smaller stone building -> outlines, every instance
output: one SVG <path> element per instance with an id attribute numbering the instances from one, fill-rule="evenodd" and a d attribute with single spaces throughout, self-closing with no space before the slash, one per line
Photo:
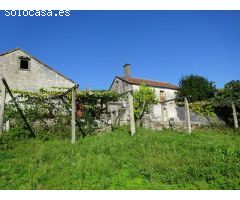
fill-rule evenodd
<path id="1" fill-rule="evenodd" d="M 164 82 L 143 79 L 137 78 L 132 78 L 130 72 L 130 64 L 126 64 L 124 67 L 124 76 L 116 76 L 113 81 L 111 85 L 109 90 L 115 91 L 121 94 L 131 90 L 135 91 L 139 89 L 140 85 L 143 84 L 150 87 L 154 90 L 159 101 L 158 104 L 153 106 L 149 116 L 153 121 L 157 121 L 163 123 L 168 123 L 169 119 L 172 118 L 178 121 L 177 110 L 177 106 L 175 102 L 176 101 L 172 101 L 164 103 L 159 102 L 162 101 L 176 98 L 176 95 L 178 87 L 176 85 Z M 119 104 L 109 106 L 109 110 L 112 116 L 112 122 L 115 124 L 127 124 L 129 121 L 129 113 L 127 107 L 127 102 L 123 101 L 121 105 L 120 101 Z"/>

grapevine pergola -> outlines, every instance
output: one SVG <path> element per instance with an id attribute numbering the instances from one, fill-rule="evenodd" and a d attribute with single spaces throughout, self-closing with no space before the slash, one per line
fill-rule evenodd
<path id="1" fill-rule="evenodd" d="M 101 116 L 101 114 L 107 113 L 107 108 L 106 106 L 108 102 L 117 100 L 119 96 L 118 94 L 111 91 L 81 91 L 77 89 L 79 85 L 75 85 L 71 88 L 54 87 L 51 90 L 41 89 L 37 92 L 21 91 L 15 90 L 11 90 L 8 85 L 7 81 L 3 78 L 0 82 L 3 89 L 1 97 L 1 110 L 0 121 L 1 133 L 3 129 L 3 123 L 4 111 L 5 105 L 11 105 L 14 109 L 21 116 L 20 120 L 22 119 L 25 125 L 25 127 L 30 132 L 32 137 L 35 137 L 36 134 L 31 126 L 34 126 L 29 121 L 33 122 L 33 120 L 39 118 L 38 113 L 42 119 L 45 116 L 56 117 L 61 116 L 63 111 L 71 115 L 71 123 L 72 131 L 71 142 L 74 143 L 76 139 L 76 131 L 75 126 L 80 126 L 79 119 L 85 119 L 86 116 L 81 114 L 89 112 L 92 118 L 97 119 Z M 36 114 L 34 118 L 29 119 L 25 111 L 29 107 L 37 108 Z M 5 104 L 7 91 L 12 99 Z M 44 110 L 39 112 L 39 107 Z M 56 113 L 60 111 L 59 115 Z M 32 115 L 30 112 L 30 118 Z M 59 106 L 61 107 L 59 110 Z"/>

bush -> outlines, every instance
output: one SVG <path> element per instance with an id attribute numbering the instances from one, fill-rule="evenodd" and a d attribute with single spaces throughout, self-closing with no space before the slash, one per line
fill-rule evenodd
<path id="1" fill-rule="evenodd" d="M 240 134 L 240 128 L 238 128 L 234 130 L 236 134 Z"/>
<path id="2" fill-rule="evenodd" d="M 189 105 L 190 109 L 194 111 L 195 113 L 200 114 L 204 116 L 214 116 L 215 114 L 215 112 L 213 104 L 209 101 L 197 101 L 199 102 L 190 103 Z"/>
<path id="3" fill-rule="evenodd" d="M 233 121 L 232 108 L 229 106 L 216 106 L 215 108 L 215 112 L 222 120 L 226 122 L 227 125 L 232 127 L 234 123 Z M 240 123 L 240 106 L 236 106 L 236 108 L 238 119 L 239 125 Z"/>
<path id="4" fill-rule="evenodd" d="M 12 146 L 10 141 L 12 140 L 7 136 L 6 136 L 4 132 L 2 136 L 0 136 L 0 150 L 7 150 L 12 149 Z"/>

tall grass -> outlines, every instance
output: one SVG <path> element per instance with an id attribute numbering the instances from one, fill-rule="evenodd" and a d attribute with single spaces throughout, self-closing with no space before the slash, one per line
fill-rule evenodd
<path id="1" fill-rule="evenodd" d="M 90 136 L 80 140 L 72 146 L 68 140 L 54 140 L 44 141 L 36 139 L 32 139 L 12 142 L 13 148 L 9 150 L 0 150 L 0 189 L 240 189 L 240 136 L 230 132 L 225 131 L 203 130 L 196 131 L 190 135 L 183 133 L 177 133 L 170 131 L 154 131 L 139 129 L 135 136 L 130 136 L 126 127 L 116 129 L 112 132 L 94 136 Z"/>

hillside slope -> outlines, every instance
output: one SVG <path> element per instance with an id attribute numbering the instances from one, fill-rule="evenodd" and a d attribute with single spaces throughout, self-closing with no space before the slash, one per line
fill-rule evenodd
<path id="1" fill-rule="evenodd" d="M 15 141 L 13 150 L 0 150 L 0 189 L 240 189 L 240 136 L 233 133 L 208 130 L 196 131 L 190 135 L 168 131 L 157 132 L 140 129 L 136 135 L 132 137 L 128 134 L 127 127 L 117 129 L 113 132 L 95 136 L 90 136 L 79 140 L 76 144 L 72 145 L 69 141 L 63 140 L 54 140 L 44 141 L 37 139 Z"/>

